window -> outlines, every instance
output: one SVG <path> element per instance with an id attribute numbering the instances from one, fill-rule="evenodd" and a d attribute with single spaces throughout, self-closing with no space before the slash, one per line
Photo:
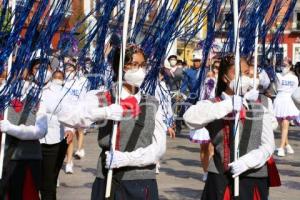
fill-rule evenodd
<path id="1" fill-rule="evenodd" d="M 286 56 L 287 58 L 287 51 L 288 47 L 287 44 L 280 44 L 279 47 L 275 53 L 274 58 L 274 60 L 276 64 L 280 64 L 283 60 Z M 263 49 L 261 44 L 259 44 L 258 47 L 258 63 L 261 63 L 263 56 Z M 270 46 L 271 45 L 267 44 L 265 46 L 266 50 L 269 50 Z"/>
<path id="2" fill-rule="evenodd" d="M 299 30 L 300 30 L 300 11 L 296 12 L 296 29 Z"/>
<path id="3" fill-rule="evenodd" d="M 221 28 L 221 31 L 225 32 L 228 31 L 229 24 L 233 21 L 233 16 L 229 13 L 230 12 L 226 10 L 222 12 L 220 17 L 217 22 Z"/>
<path id="4" fill-rule="evenodd" d="M 295 63 L 300 62 L 300 44 L 293 44 L 293 64 L 297 64 Z"/>
<path id="5" fill-rule="evenodd" d="M 298 11 L 295 11 L 293 21 L 293 29 L 296 30 L 300 30 L 300 10 L 296 10 Z"/>

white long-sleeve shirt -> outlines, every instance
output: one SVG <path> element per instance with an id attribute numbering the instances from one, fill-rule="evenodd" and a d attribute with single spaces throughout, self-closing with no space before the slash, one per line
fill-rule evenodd
<path id="1" fill-rule="evenodd" d="M 226 96 L 223 101 L 215 103 L 208 101 L 200 101 L 195 105 L 191 106 L 186 112 L 183 117 L 188 126 L 192 129 L 195 129 L 205 127 L 209 123 L 222 118 L 231 113 L 233 109 L 232 102 L 231 98 L 228 98 L 228 95 L 224 94 L 222 96 Z M 272 120 L 272 115 L 267 108 L 263 107 L 264 111 L 263 118 L 263 125 L 262 130 L 261 143 L 258 148 L 249 152 L 245 155 L 239 158 L 247 165 L 248 169 L 255 168 L 259 168 L 264 165 L 269 158 L 273 153 L 275 148 L 275 144 L 273 131 Z"/>
<path id="2" fill-rule="evenodd" d="M 98 116 L 95 112 L 102 112 L 99 104 L 98 97 L 95 95 L 100 92 L 102 92 L 98 90 L 93 90 L 95 91 L 90 91 L 86 94 L 84 99 L 81 100 L 75 105 L 62 106 L 62 110 L 60 112 L 58 116 L 59 121 L 68 126 L 75 128 L 82 128 L 87 127 L 99 120 Z M 158 110 L 156 114 L 155 123 L 155 129 L 153 134 L 152 143 L 148 146 L 144 148 L 140 148 L 132 152 L 125 152 L 130 160 L 130 166 L 146 166 L 150 164 L 155 164 L 159 159 L 166 151 L 166 135 L 167 127 L 163 121 L 163 114 Z M 130 94 L 124 89 L 122 91 L 121 98 L 127 98 Z M 137 93 L 135 96 L 139 103 L 141 99 L 140 93 Z"/>
<path id="3" fill-rule="evenodd" d="M 64 138 L 64 134 L 65 130 L 72 130 L 72 129 L 65 127 L 59 122 L 56 113 L 61 109 L 60 104 L 61 98 L 62 100 L 66 93 L 62 86 L 54 84 L 55 83 L 50 83 L 43 89 L 36 116 L 36 120 L 35 125 L 27 126 L 22 124 L 18 126 L 13 125 L 13 131 L 8 133 L 9 134 L 19 139 L 24 140 L 31 140 L 40 139 L 41 143 L 51 144 L 55 144 L 61 142 Z"/>
<path id="4" fill-rule="evenodd" d="M 38 112 L 36 114 L 36 118 L 35 125 L 33 125 L 27 126 L 23 124 L 19 125 L 15 125 L 11 124 L 10 130 L 6 132 L 8 134 L 21 140 L 36 140 L 41 138 L 45 136 L 47 132 L 48 121 L 47 120 L 46 109 L 44 104 L 41 104 L 40 103 Z"/>
<path id="5" fill-rule="evenodd" d="M 68 128 L 61 124 L 58 120 L 57 114 L 58 114 L 61 108 L 61 102 L 63 101 L 67 102 L 68 100 L 68 96 L 66 96 L 66 90 L 60 85 L 53 83 L 48 84 L 43 90 L 42 95 L 40 102 L 45 106 L 48 124 L 47 130 L 47 134 L 41 140 L 40 138 L 40 143 L 45 144 L 56 144 L 60 142 L 64 139 L 64 135 L 66 130 L 74 130 L 69 128 Z"/>

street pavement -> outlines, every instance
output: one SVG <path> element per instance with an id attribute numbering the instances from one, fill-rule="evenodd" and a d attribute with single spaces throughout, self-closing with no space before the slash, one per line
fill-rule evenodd
<path id="1" fill-rule="evenodd" d="M 175 139 L 168 139 L 168 144 L 167 152 L 160 163 L 161 166 L 159 175 L 157 175 L 158 183 L 159 187 L 160 199 L 177 200 L 185 200 L 200 199 L 204 184 L 202 181 L 203 169 L 202 171 L 199 155 L 199 145 L 191 143 L 188 139 L 188 133 L 184 133 Z M 71 175 L 65 174 L 62 169 L 59 178 L 60 182 L 60 186 L 58 189 L 58 200 L 89 200 L 90 198 L 92 184 L 94 180 L 96 164 L 99 155 L 98 154 L 97 137 L 95 133 L 89 133 L 85 138 L 85 144 L 86 156 L 83 160 L 74 160 L 74 174 Z M 292 128 L 289 135 L 291 145 L 293 146 L 296 153 L 293 155 L 289 155 L 283 158 L 278 158 L 275 156 L 276 162 L 280 172 L 282 183 L 282 187 L 272 188 L 270 191 L 270 200 L 300 200 L 300 129 Z M 276 144 L 279 144 L 279 133 L 275 133 L 276 140 Z"/>

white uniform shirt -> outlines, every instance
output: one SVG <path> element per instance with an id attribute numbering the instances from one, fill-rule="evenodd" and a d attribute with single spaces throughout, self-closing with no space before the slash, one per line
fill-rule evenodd
<path id="1" fill-rule="evenodd" d="M 278 95 L 292 95 L 295 90 L 297 89 L 298 85 L 298 79 L 296 75 L 295 75 L 291 72 L 288 73 L 284 75 L 281 73 L 277 73 L 277 87 Z"/>
<path id="2" fill-rule="evenodd" d="M 73 128 L 83 128 L 88 127 L 97 120 L 94 118 L 93 111 L 99 109 L 99 103 L 98 98 L 95 94 L 101 91 L 94 90 L 88 92 L 85 96 L 85 98 L 81 100 L 75 105 L 70 104 L 66 106 L 62 105 L 62 109 L 58 116 L 59 121 Z M 130 160 L 130 166 L 146 166 L 151 164 L 155 164 L 162 156 L 166 150 L 166 134 L 167 128 L 163 120 L 163 114 L 158 110 L 156 114 L 155 123 L 155 130 L 154 130 L 152 143 L 148 146 L 144 148 L 140 148 L 132 152 L 128 152 L 127 156 Z M 127 98 L 130 94 L 124 89 L 122 91 L 121 98 Z M 141 98 L 140 92 L 135 95 L 138 102 L 140 102 Z"/>
<path id="3" fill-rule="evenodd" d="M 85 95 L 87 91 L 87 87 L 88 83 L 87 78 L 83 77 L 76 77 L 75 79 L 67 80 L 64 85 L 64 87 L 68 93 L 69 98 L 71 98 L 68 100 L 72 100 L 75 102 L 77 101 Z"/>
<path id="4" fill-rule="evenodd" d="M 54 83 L 50 83 L 43 89 L 42 96 L 40 101 L 43 106 L 44 104 L 44 106 L 46 110 L 47 120 L 48 122 L 47 133 L 44 138 L 40 139 L 40 143 L 47 144 L 56 144 L 62 141 L 64 138 L 65 127 L 58 120 L 57 114 L 61 108 L 61 102 L 63 101 L 67 102 L 68 100 L 68 96 L 66 96 L 66 90 L 61 86 Z"/>
<path id="5" fill-rule="evenodd" d="M 64 137 L 64 132 L 66 128 L 59 122 L 56 114 L 61 108 L 60 102 L 63 98 L 66 103 L 67 101 L 67 97 L 65 97 L 66 91 L 59 85 L 52 83 L 48 83 L 43 89 L 40 101 L 38 105 L 38 110 L 36 116 L 36 120 L 35 125 L 28 126 L 24 125 L 15 126 L 15 133 L 10 134 L 22 140 L 31 140 L 40 139 L 41 143 L 51 144 L 55 144 L 61 142 Z"/>
<path id="6" fill-rule="evenodd" d="M 188 126 L 192 129 L 196 129 L 204 127 L 209 123 L 215 120 L 220 119 L 224 117 L 233 111 L 232 98 L 224 93 L 222 95 L 224 100 L 220 102 L 214 103 L 208 100 L 200 101 L 195 105 L 191 106 L 186 112 L 183 117 Z M 253 150 L 249 152 L 245 155 L 239 158 L 247 165 L 248 169 L 252 169 L 253 168 L 257 169 L 263 166 L 269 158 L 273 153 L 275 148 L 275 143 L 273 130 L 272 121 L 273 114 L 268 111 L 270 110 L 264 107 L 263 121 L 262 134 L 261 139 L 261 143 L 258 148 Z"/>

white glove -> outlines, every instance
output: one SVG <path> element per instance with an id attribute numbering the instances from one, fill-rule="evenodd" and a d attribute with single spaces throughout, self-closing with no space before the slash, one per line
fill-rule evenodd
<path id="1" fill-rule="evenodd" d="M 125 152 L 115 151 L 112 155 L 109 151 L 105 152 L 106 156 L 106 163 L 105 168 L 109 169 L 110 167 L 111 169 L 124 167 L 129 165 L 130 161 L 129 157 L 127 156 Z"/>
<path id="2" fill-rule="evenodd" d="M 243 105 L 243 101 L 242 97 L 238 96 L 239 95 L 235 95 L 232 97 L 233 105 L 233 110 L 237 112 L 241 111 Z"/>
<path id="3" fill-rule="evenodd" d="M 121 105 L 117 104 L 113 104 L 105 108 L 106 110 L 106 119 L 112 120 L 115 121 L 121 121 L 123 119 L 123 115 L 124 111 Z"/>
<path id="4" fill-rule="evenodd" d="M 251 90 L 246 93 L 245 92 L 244 98 L 249 101 L 257 101 L 257 100 L 259 96 L 259 91 L 255 89 L 251 89 Z"/>
<path id="5" fill-rule="evenodd" d="M 248 170 L 248 168 L 246 164 L 241 160 L 240 159 L 236 161 L 229 164 L 230 169 L 231 167 L 231 173 L 234 175 L 231 177 L 235 178 L 241 174 Z"/>
<path id="6" fill-rule="evenodd" d="M 0 129 L 1 131 L 10 135 L 14 135 L 13 136 L 19 133 L 20 132 L 19 127 L 12 124 L 7 120 L 4 120 L 0 121 Z"/>

